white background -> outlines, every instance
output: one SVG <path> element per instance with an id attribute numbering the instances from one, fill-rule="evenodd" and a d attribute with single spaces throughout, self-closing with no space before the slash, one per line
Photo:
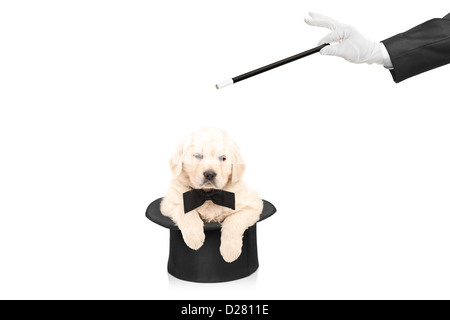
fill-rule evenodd
<path id="1" fill-rule="evenodd" d="M 450 140 L 449 65 L 395 85 L 388 71 L 381 66 L 355 65 L 340 59 L 317 54 L 218 91 L 213 84 L 315 46 L 326 30 L 310 27 L 302 21 L 311 9 L 355 26 L 366 36 L 378 42 L 430 19 L 449 14 L 448 1 L 379 1 L 368 3 L 357 1 L 240 1 L 2 1 L 0 5 L 0 298 L 83 299 L 384 299 L 450 298 L 450 201 Z M 224 127 L 239 144 L 247 161 L 246 182 L 278 207 L 278 214 L 258 225 L 260 272 L 246 279 L 222 284 L 196 284 L 177 280 L 167 275 L 168 231 L 148 221 L 144 215 L 147 204 L 166 193 L 170 177 L 168 159 L 179 141 L 192 131 L 207 126 Z"/>

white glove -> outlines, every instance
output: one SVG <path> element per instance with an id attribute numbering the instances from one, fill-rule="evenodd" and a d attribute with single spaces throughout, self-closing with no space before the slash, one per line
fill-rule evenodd
<path id="1" fill-rule="evenodd" d="M 312 26 L 324 27 L 333 31 L 319 41 L 318 45 L 337 42 L 337 44 L 326 46 L 319 52 L 323 55 L 328 55 L 341 57 L 350 62 L 357 63 L 365 63 L 370 64 L 374 63 L 383 65 L 387 68 L 392 68 L 392 64 L 388 52 L 382 43 L 373 42 L 366 38 L 361 34 L 352 26 L 343 24 L 329 17 L 315 13 L 310 12 L 310 18 L 306 18 L 305 22 Z"/>

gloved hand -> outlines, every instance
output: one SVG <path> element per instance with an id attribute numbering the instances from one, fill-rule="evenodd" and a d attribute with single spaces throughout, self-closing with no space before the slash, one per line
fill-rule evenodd
<path id="1" fill-rule="evenodd" d="M 339 56 L 350 62 L 357 63 L 365 63 L 370 64 L 374 63 L 383 65 L 387 68 L 392 68 L 392 64 L 388 52 L 382 43 L 373 42 L 366 38 L 353 27 L 352 26 L 343 24 L 329 17 L 316 13 L 310 12 L 310 18 L 306 18 L 305 22 L 312 26 L 324 27 L 333 31 L 319 41 L 318 45 L 321 45 L 325 43 L 330 43 L 330 45 L 323 48 L 320 52 L 323 55 Z"/>

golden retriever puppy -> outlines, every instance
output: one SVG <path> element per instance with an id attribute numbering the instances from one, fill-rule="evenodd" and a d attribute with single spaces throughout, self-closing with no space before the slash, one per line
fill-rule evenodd
<path id="1" fill-rule="evenodd" d="M 196 251 L 203 245 L 205 239 L 204 228 L 204 222 L 221 222 L 221 241 L 220 252 L 224 260 L 228 262 L 233 262 L 240 256 L 241 252 L 243 234 L 247 228 L 253 225 L 257 222 L 262 211 L 263 203 L 256 192 L 248 188 L 241 179 L 245 169 L 245 164 L 237 146 L 230 138 L 225 131 L 214 128 L 206 128 L 191 134 L 187 139 L 180 143 L 170 160 L 170 166 L 173 176 L 169 189 L 161 204 L 161 212 L 172 219 L 181 230 L 185 244 Z M 193 189 L 211 192 L 215 189 L 234 193 L 235 201 L 235 210 L 216 204 L 209 200 L 205 201 L 204 204 L 195 209 L 185 213 L 183 201 L 183 194 Z"/>

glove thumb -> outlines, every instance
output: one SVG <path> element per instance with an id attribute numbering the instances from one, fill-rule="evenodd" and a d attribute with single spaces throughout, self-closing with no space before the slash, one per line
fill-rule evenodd
<path id="1" fill-rule="evenodd" d="M 328 45 L 320 50 L 320 54 L 322 55 L 335 56 L 339 56 L 338 51 L 339 53 L 339 45 Z"/>

